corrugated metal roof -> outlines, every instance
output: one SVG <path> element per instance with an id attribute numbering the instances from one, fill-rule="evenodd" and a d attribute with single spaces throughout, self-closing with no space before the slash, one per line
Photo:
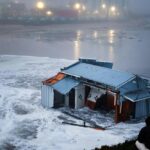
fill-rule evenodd
<path id="1" fill-rule="evenodd" d="M 132 101 L 135 102 L 143 100 L 150 99 L 150 94 L 148 90 L 144 89 L 142 90 L 135 91 L 127 93 L 126 93 L 124 97 L 127 99 Z"/>
<path id="2" fill-rule="evenodd" d="M 140 89 L 147 89 L 147 85 L 146 87 L 147 83 L 147 82 L 143 79 L 138 76 L 136 76 L 136 78 L 129 82 L 125 84 L 119 88 L 121 96 L 122 95 L 123 95 L 129 92 L 134 91 L 138 91 Z"/>
<path id="3" fill-rule="evenodd" d="M 67 74 L 79 77 L 83 77 L 90 80 L 100 83 L 102 83 L 106 85 L 112 86 L 116 88 L 117 88 L 126 82 L 132 80 L 136 76 L 130 73 L 118 71 L 110 69 L 103 67 L 98 66 L 90 64 L 88 64 L 80 62 L 73 66 L 72 67 L 63 69 L 62 72 Z"/>
<path id="4" fill-rule="evenodd" d="M 79 62 L 90 64 L 99 66 L 108 68 L 112 69 L 113 65 L 113 63 L 109 62 L 104 62 L 98 61 L 94 59 L 85 59 L 81 58 L 80 57 Z"/>
<path id="5" fill-rule="evenodd" d="M 135 83 L 131 81 L 132 82 L 129 82 L 124 85 L 120 88 L 119 88 L 121 96 L 122 95 L 123 95 L 128 92 L 137 90 L 138 89 L 137 84 L 138 83 Z"/>
<path id="6" fill-rule="evenodd" d="M 73 88 L 77 86 L 80 82 L 73 79 L 69 77 L 65 77 L 65 78 L 59 81 L 53 85 L 52 86 L 53 88 L 62 94 L 66 94 Z"/>

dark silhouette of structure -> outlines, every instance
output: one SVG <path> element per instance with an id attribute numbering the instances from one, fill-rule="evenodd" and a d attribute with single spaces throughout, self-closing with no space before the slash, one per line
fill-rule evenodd
<path id="1" fill-rule="evenodd" d="M 137 139 L 139 143 L 144 144 L 147 149 L 150 149 L 150 117 L 149 117 L 145 120 L 146 126 L 142 128 L 138 136 L 138 139 Z"/>

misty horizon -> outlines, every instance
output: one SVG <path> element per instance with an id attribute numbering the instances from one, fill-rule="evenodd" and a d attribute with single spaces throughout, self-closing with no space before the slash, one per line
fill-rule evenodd
<path id="1" fill-rule="evenodd" d="M 141 15 L 150 15 L 150 10 L 149 8 L 150 4 L 150 0 L 125 0 L 126 4 L 127 4 L 127 8 L 129 12 L 134 14 Z M 51 7 L 57 7 L 61 8 L 66 6 L 67 4 L 72 3 L 78 2 L 79 1 L 71 0 L 40 0 L 46 3 L 45 4 L 49 5 Z M 37 0 L 25 0 L 27 1 L 21 0 L 0 0 L 0 2 L 17 2 L 26 3 L 24 4 L 28 7 L 26 8 L 30 8 L 30 9 L 35 7 Z M 82 1 L 86 4 L 85 5 L 88 3 L 90 2 L 88 0 L 84 0 Z M 108 1 L 109 0 L 104 0 L 106 1 L 102 1 L 107 3 Z M 118 3 L 117 0 L 114 0 L 115 3 Z M 99 2 L 101 2 L 100 0 Z"/>

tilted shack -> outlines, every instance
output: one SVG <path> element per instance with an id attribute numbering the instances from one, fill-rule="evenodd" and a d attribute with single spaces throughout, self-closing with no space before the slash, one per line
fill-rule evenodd
<path id="1" fill-rule="evenodd" d="M 99 62 L 95 60 L 87 59 L 79 59 L 79 61 L 69 66 L 64 68 L 55 76 L 42 82 L 42 87 L 41 91 L 42 99 L 42 105 L 46 108 L 67 106 L 76 109 L 81 108 L 87 106 L 92 109 L 99 108 L 104 108 L 108 110 L 115 110 L 115 121 L 117 122 L 126 120 L 130 118 L 138 118 L 145 117 L 150 115 L 150 91 L 147 85 L 148 81 L 142 78 L 131 73 L 124 72 L 115 70 L 112 69 L 112 63 L 104 62 Z"/>

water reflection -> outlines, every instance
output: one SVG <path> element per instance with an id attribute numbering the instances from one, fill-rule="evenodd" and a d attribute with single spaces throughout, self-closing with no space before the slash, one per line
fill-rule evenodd
<path id="1" fill-rule="evenodd" d="M 76 37 L 76 38 L 74 42 L 74 58 L 77 59 L 80 57 L 81 43 L 80 39 L 81 41 L 81 36 L 82 34 L 80 30 L 78 32 L 77 30 Z"/>
<path id="2" fill-rule="evenodd" d="M 108 42 L 111 44 L 115 43 L 114 42 L 115 31 L 113 30 L 109 30 L 108 33 Z"/>
<path id="3" fill-rule="evenodd" d="M 82 32 L 79 30 L 78 30 L 76 34 L 76 39 L 79 40 L 80 40 Z"/>
<path id="4" fill-rule="evenodd" d="M 57 58 L 76 59 L 80 57 L 98 59 L 102 61 L 110 61 L 114 62 L 114 67 L 120 70 L 127 70 L 137 74 L 142 74 L 150 76 L 150 69 L 149 65 L 150 63 L 149 59 L 150 53 L 149 49 L 150 45 L 149 39 L 150 37 L 150 30 L 140 29 L 137 30 L 133 28 L 126 30 L 116 26 L 110 28 L 110 25 L 104 26 L 99 24 L 98 26 L 77 26 L 71 25 L 57 26 L 57 29 L 55 26 L 45 27 L 16 27 L 12 26 L 6 27 L 0 27 L 0 54 L 24 55 L 45 56 Z M 138 40 L 142 39 L 142 41 Z"/>
<path id="5" fill-rule="evenodd" d="M 111 46 L 110 45 L 108 54 L 109 60 L 113 62 L 114 60 L 114 48 L 115 47 Z"/>
<path id="6" fill-rule="evenodd" d="M 96 31 L 93 32 L 93 36 L 96 40 L 98 37 L 98 32 Z"/>

